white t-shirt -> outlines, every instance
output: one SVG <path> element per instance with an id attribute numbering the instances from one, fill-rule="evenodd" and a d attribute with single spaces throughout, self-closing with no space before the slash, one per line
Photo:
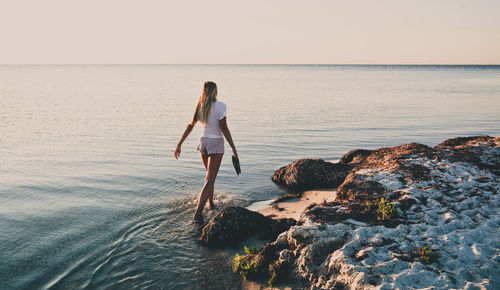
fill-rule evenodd
<path id="1" fill-rule="evenodd" d="M 209 117 L 206 124 L 201 122 L 203 130 L 201 137 L 218 138 L 223 137 L 221 129 L 219 125 L 219 120 L 223 119 L 226 115 L 226 105 L 222 102 L 216 101 L 212 107 Z"/>

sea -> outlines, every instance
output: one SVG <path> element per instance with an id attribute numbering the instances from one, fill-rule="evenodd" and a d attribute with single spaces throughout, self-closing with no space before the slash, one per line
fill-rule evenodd
<path id="1" fill-rule="evenodd" d="M 198 124 L 183 145 L 181 157 L 175 161 L 173 154 L 180 136 L 191 119 L 204 82 L 210 79 L 218 84 L 218 100 L 227 104 L 228 124 L 239 154 L 242 174 L 237 176 L 232 165 L 228 143 L 215 186 L 215 204 L 218 209 L 231 205 L 246 206 L 286 194 L 269 179 L 274 171 L 299 158 L 318 158 L 336 162 L 344 153 L 357 148 L 371 149 L 414 142 L 434 146 L 448 138 L 477 135 L 500 136 L 500 66 L 324 65 L 1 65 L 0 70 L 0 289 L 238 289 L 242 287 L 241 279 L 233 273 L 229 262 L 236 253 L 242 253 L 246 242 L 233 247 L 210 249 L 200 245 L 198 239 L 200 228 L 191 222 L 199 192 L 204 182 L 205 171 L 196 148 L 201 130 Z M 206 208 L 204 214 L 206 219 L 217 213 Z"/>

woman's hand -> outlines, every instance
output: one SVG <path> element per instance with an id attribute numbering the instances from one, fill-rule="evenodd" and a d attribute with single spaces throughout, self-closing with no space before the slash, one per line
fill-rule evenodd
<path id="1" fill-rule="evenodd" d="M 176 148 L 176 151 L 175 149 L 174 155 L 175 159 L 178 159 L 179 155 L 180 157 L 181 151 L 181 147 L 179 144 Z"/>
<path id="2" fill-rule="evenodd" d="M 236 158 L 238 158 L 238 154 L 236 150 L 237 149 L 233 149 L 233 156 Z"/>

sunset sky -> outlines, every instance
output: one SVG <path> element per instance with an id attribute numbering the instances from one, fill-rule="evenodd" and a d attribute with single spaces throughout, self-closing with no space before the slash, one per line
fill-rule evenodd
<path id="1" fill-rule="evenodd" d="M 326 0 L 300 1 L 294 0 L 210 1 L 120 0 L 0 0 L 0 64 L 55 64 L 138 63 L 153 64 L 174 63 L 225 64 L 229 63 L 242 64 L 294 63 L 331 64 L 500 64 L 500 0 L 358 0 L 340 1 Z"/>

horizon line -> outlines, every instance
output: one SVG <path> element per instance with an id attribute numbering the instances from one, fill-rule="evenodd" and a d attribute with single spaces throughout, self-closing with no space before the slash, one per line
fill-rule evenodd
<path id="1" fill-rule="evenodd" d="M 500 63 L 496 64 L 448 64 L 444 63 L 434 64 L 425 64 L 403 63 L 394 64 L 380 63 L 0 63 L 0 66 L 47 66 L 53 65 L 54 66 L 58 66 L 85 65 L 108 65 L 112 66 L 127 65 L 192 65 L 226 65 L 230 66 L 235 65 L 245 65 L 249 66 L 256 65 L 254 66 L 268 65 L 272 66 L 287 65 L 306 66 L 310 65 L 323 66 L 500 66 Z"/>

